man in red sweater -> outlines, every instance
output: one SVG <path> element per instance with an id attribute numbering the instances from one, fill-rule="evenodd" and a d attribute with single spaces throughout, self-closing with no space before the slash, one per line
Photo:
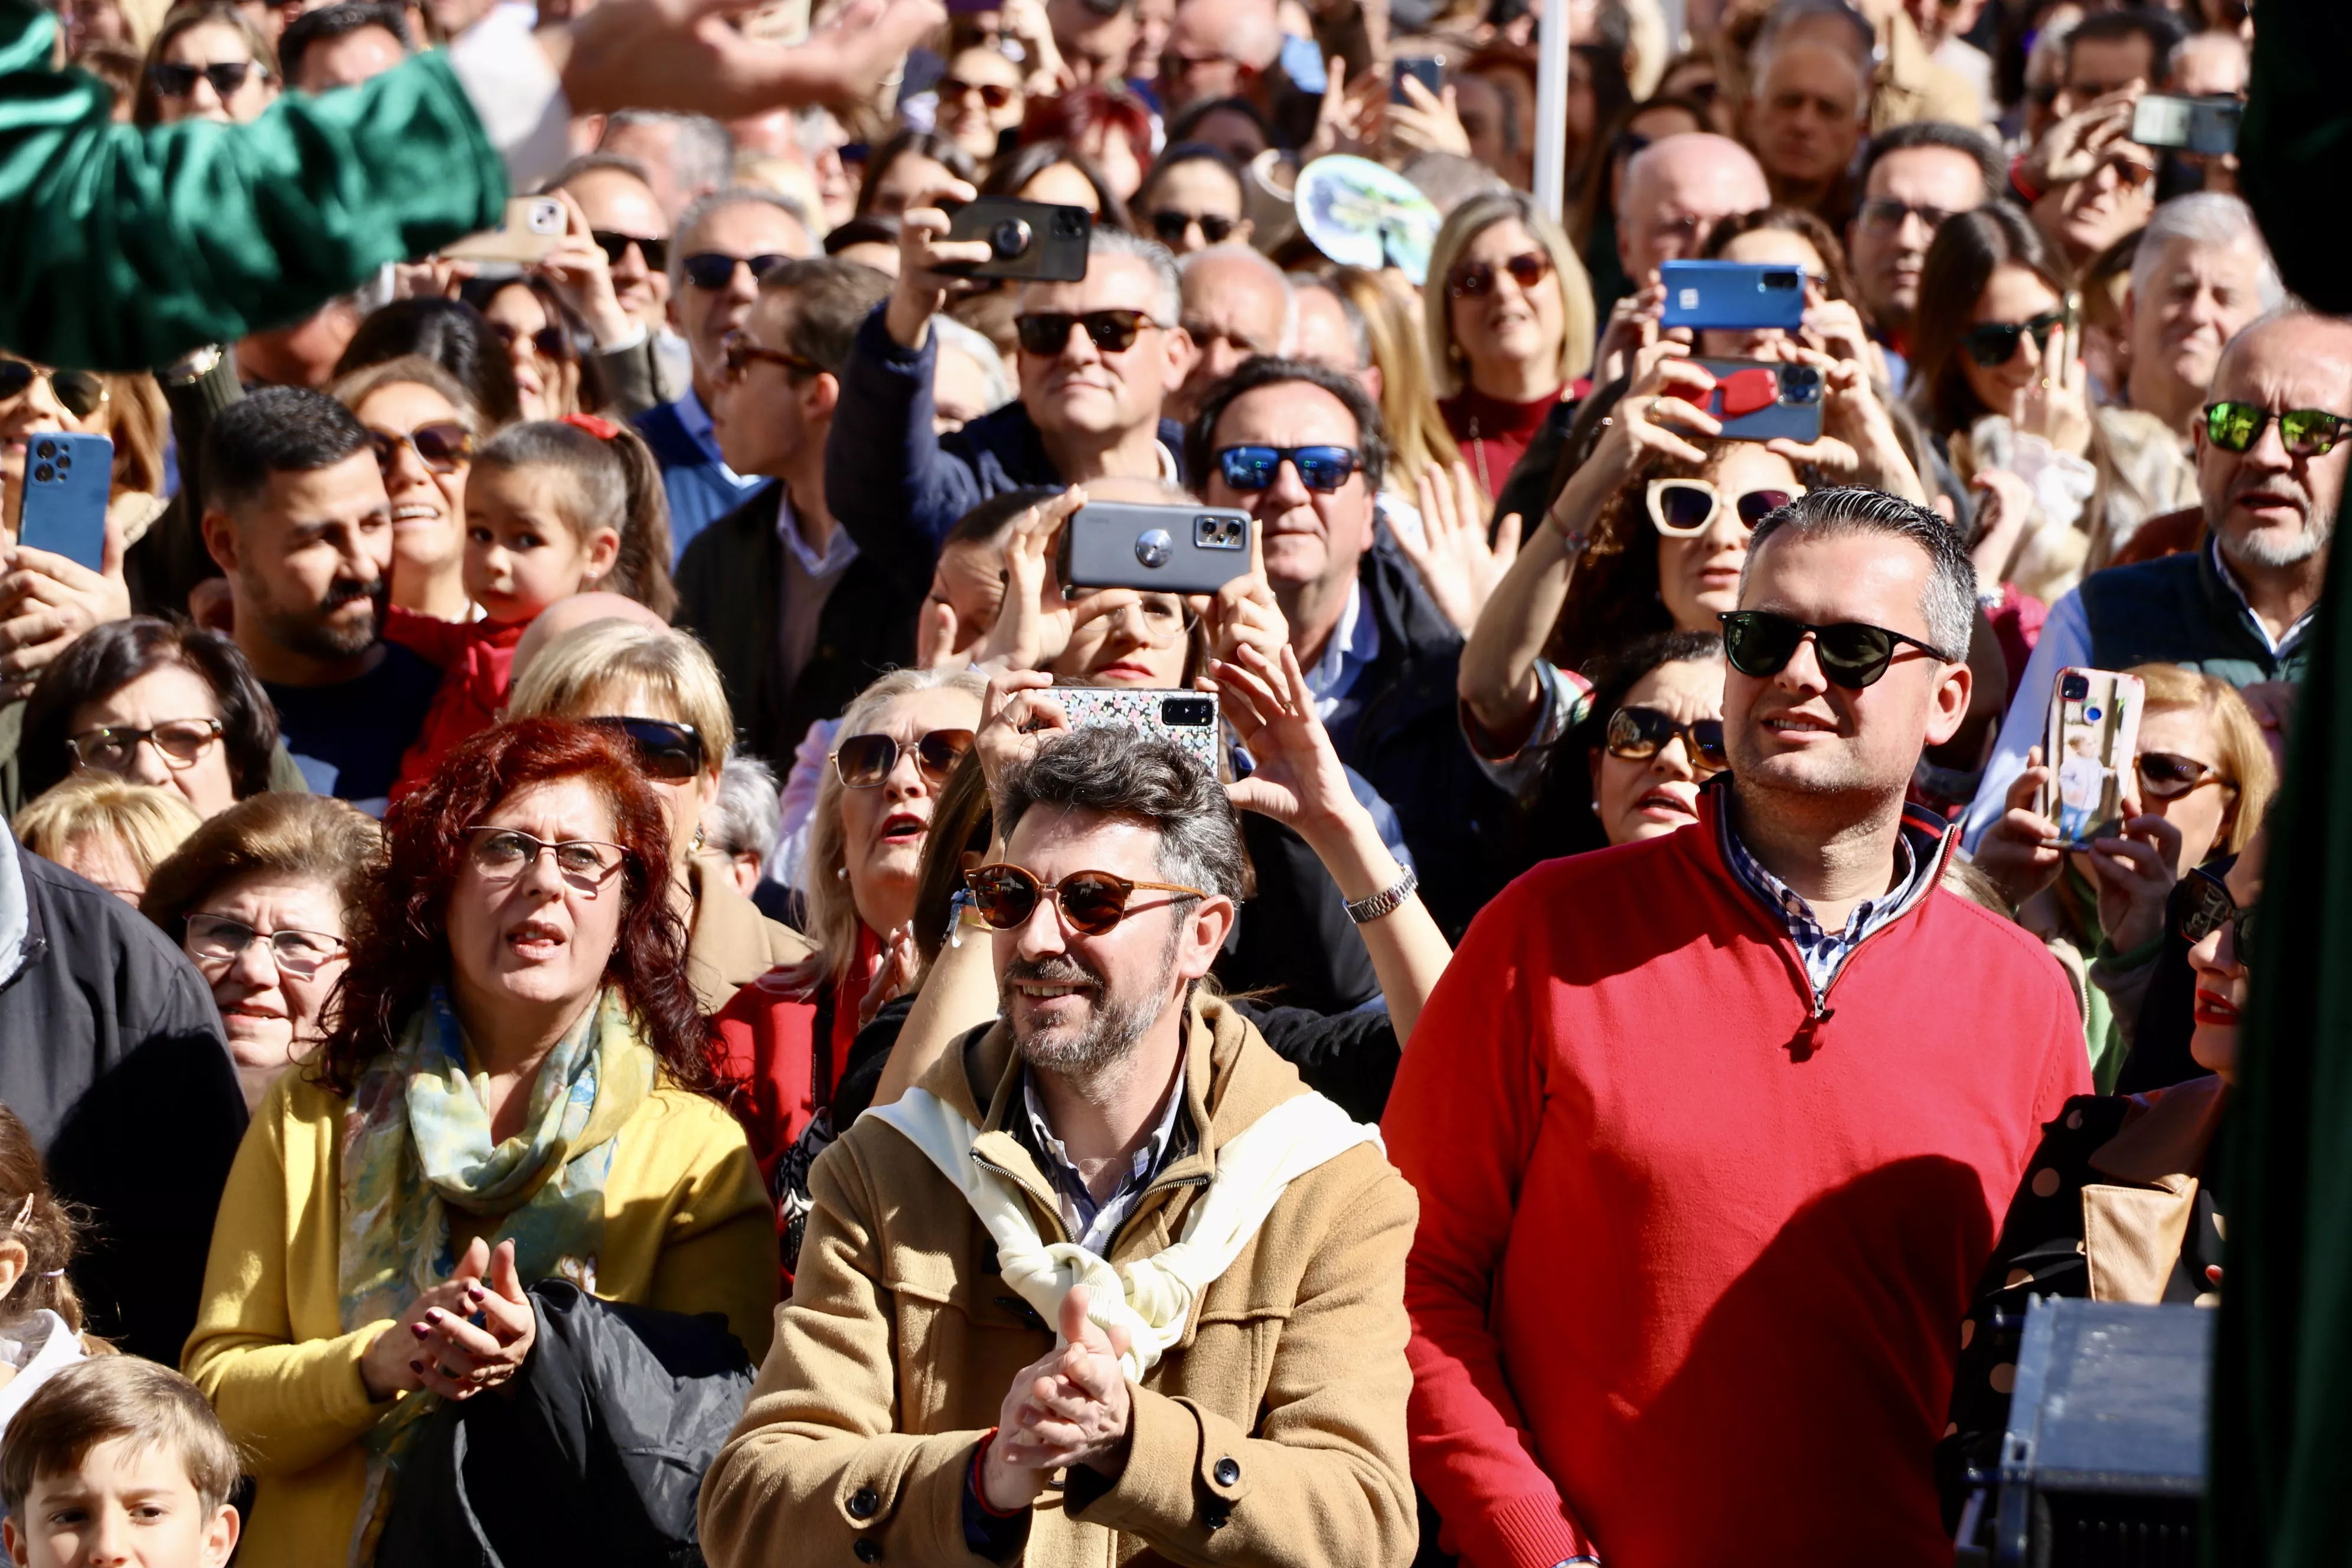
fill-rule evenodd
<path id="1" fill-rule="evenodd" d="M 1477 1568 L 1545 1568 L 1585 1559 L 1623 1568 L 1732 1563 L 1949 1564 L 1932 1476 L 1969 1292 L 2042 1122 L 2090 1083 L 2079 1016 L 2062 973 L 2032 936 L 1938 886 L 1954 839 L 1938 821 L 1904 811 L 1904 790 L 1924 745 L 1948 738 L 1967 708 L 1973 575 L 1958 540 L 1933 513 L 1872 490 L 1816 490 L 1763 521 L 1751 541 L 1738 612 L 1726 616 L 1728 771 L 1703 794 L 1700 822 L 1675 834 L 1539 866 L 1479 915 L 1421 1018 L 1389 1102 L 1386 1141 L 1423 1203 L 1408 1272 L 1415 1478 L 1444 1520 L 1444 1543 Z"/>

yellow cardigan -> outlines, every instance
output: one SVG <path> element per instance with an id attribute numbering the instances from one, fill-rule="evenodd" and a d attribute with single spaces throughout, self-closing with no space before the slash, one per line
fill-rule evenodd
<path id="1" fill-rule="evenodd" d="M 258 1485 L 239 1554 L 240 1568 L 306 1568 L 345 1562 L 364 1483 L 363 1436 L 394 1405 L 371 1402 L 358 1370 L 362 1354 L 389 1321 L 344 1333 L 339 1315 L 340 1141 L 347 1099 L 307 1079 L 299 1067 L 281 1077 L 257 1110 L 230 1173 L 213 1237 L 200 1315 L 184 1353 L 184 1369 L 209 1398 Z M 594 1262 L 594 1292 L 606 1299 L 684 1313 L 721 1312 L 757 1365 L 772 1339 L 777 1278 L 774 1217 L 739 1124 L 717 1103 L 662 1082 L 622 1129 L 607 1178 L 604 1249 Z"/>

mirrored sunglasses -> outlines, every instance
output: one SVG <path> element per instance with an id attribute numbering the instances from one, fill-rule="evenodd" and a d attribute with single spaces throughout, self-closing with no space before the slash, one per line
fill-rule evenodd
<path id="1" fill-rule="evenodd" d="M 2261 405 L 2224 399 L 2208 405 L 2204 411 L 2206 435 L 2212 445 L 2231 453 L 2243 453 L 2258 441 L 2273 418 L 2278 423 L 2281 443 L 2290 455 L 2300 457 L 2324 457 L 2343 436 L 2352 418 L 2316 409 L 2294 409 L 2275 414 Z M 5 395 L 5 383 L 0 383 L 0 395 Z"/>
<path id="2" fill-rule="evenodd" d="M 1609 755 L 1629 761 L 1648 762 L 1679 736 L 1684 742 L 1693 771 L 1703 774 L 1719 772 L 1729 766 L 1722 720 L 1702 719 L 1685 724 L 1661 710 L 1646 707 L 1621 707 L 1611 715 L 1605 731 L 1604 746 Z"/>
<path id="3" fill-rule="evenodd" d="M 1336 446 L 1279 447 L 1265 446 L 1234 446 L 1219 449 L 1214 457 L 1227 487 L 1241 492 L 1261 492 L 1275 484 L 1283 463 L 1292 464 L 1307 489 L 1321 493 L 1333 493 L 1344 487 L 1360 466 L 1360 455 L 1356 449 Z"/>
<path id="4" fill-rule="evenodd" d="M 2193 868 L 2184 882 L 2186 904 L 2179 924 L 2184 940 L 2193 948 L 2225 924 L 2235 923 L 2234 944 L 2239 963 L 2252 967 L 2257 907 L 2239 905 L 2223 880 L 2223 874 L 2204 867 Z"/>

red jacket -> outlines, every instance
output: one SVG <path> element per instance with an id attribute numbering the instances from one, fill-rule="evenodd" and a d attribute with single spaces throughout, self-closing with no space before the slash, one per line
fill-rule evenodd
<path id="1" fill-rule="evenodd" d="M 1945 1425 L 1963 1310 L 2042 1124 L 2090 1082 L 2078 1011 L 2061 970 L 2030 934 L 1937 887 L 1862 943 L 1834 979 L 1818 1023 L 1799 952 L 1781 924 L 1723 863 L 1707 790 L 1699 824 L 1664 837 L 1549 863 L 1520 878 L 1476 918 L 1418 1024 L 1388 1103 L 1387 1150 L 1421 1194 L 1419 1230 L 1408 1268 L 1415 1478 L 1445 1521 L 1447 1543 L 1477 1568 L 1543 1568 L 1591 1550 L 1612 1568 L 1715 1568 L 1731 1563 L 1949 1564 L 1930 1460 Z"/>
<path id="2" fill-rule="evenodd" d="M 515 647 L 530 622 L 447 622 L 394 605 L 387 612 L 384 638 L 411 649 L 444 671 L 444 678 L 414 742 L 404 755 L 401 772 L 389 795 L 396 801 L 424 783 L 446 753 L 476 733 L 495 724 L 506 700 Z"/>

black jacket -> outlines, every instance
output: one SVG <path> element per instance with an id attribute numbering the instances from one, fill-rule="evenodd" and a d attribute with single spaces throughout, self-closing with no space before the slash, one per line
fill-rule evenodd
<path id="1" fill-rule="evenodd" d="M 703 638 L 719 666 L 739 730 L 748 749 L 770 762 L 780 780 L 789 774 L 795 748 L 814 721 L 841 714 L 853 698 L 885 669 L 912 663 L 916 621 L 931 578 L 928 562 L 917 579 L 861 550 L 824 601 L 813 657 L 789 691 L 782 685 L 778 626 L 783 600 L 784 546 L 777 532 L 780 481 L 772 481 L 698 534 L 684 551 L 675 579 L 681 598 L 676 623 Z"/>
<path id="2" fill-rule="evenodd" d="M 134 1353 L 174 1366 L 196 1315 L 215 1211 L 247 1119 L 244 1101 L 208 988 L 180 951 L 123 900 L 10 842 L 22 870 L 29 916 L 21 964 L 0 988 L 0 1099 L 23 1120 L 41 1151 L 56 1194 L 89 1211 L 83 1252 L 69 1270 L 94 1330 Z"/>

